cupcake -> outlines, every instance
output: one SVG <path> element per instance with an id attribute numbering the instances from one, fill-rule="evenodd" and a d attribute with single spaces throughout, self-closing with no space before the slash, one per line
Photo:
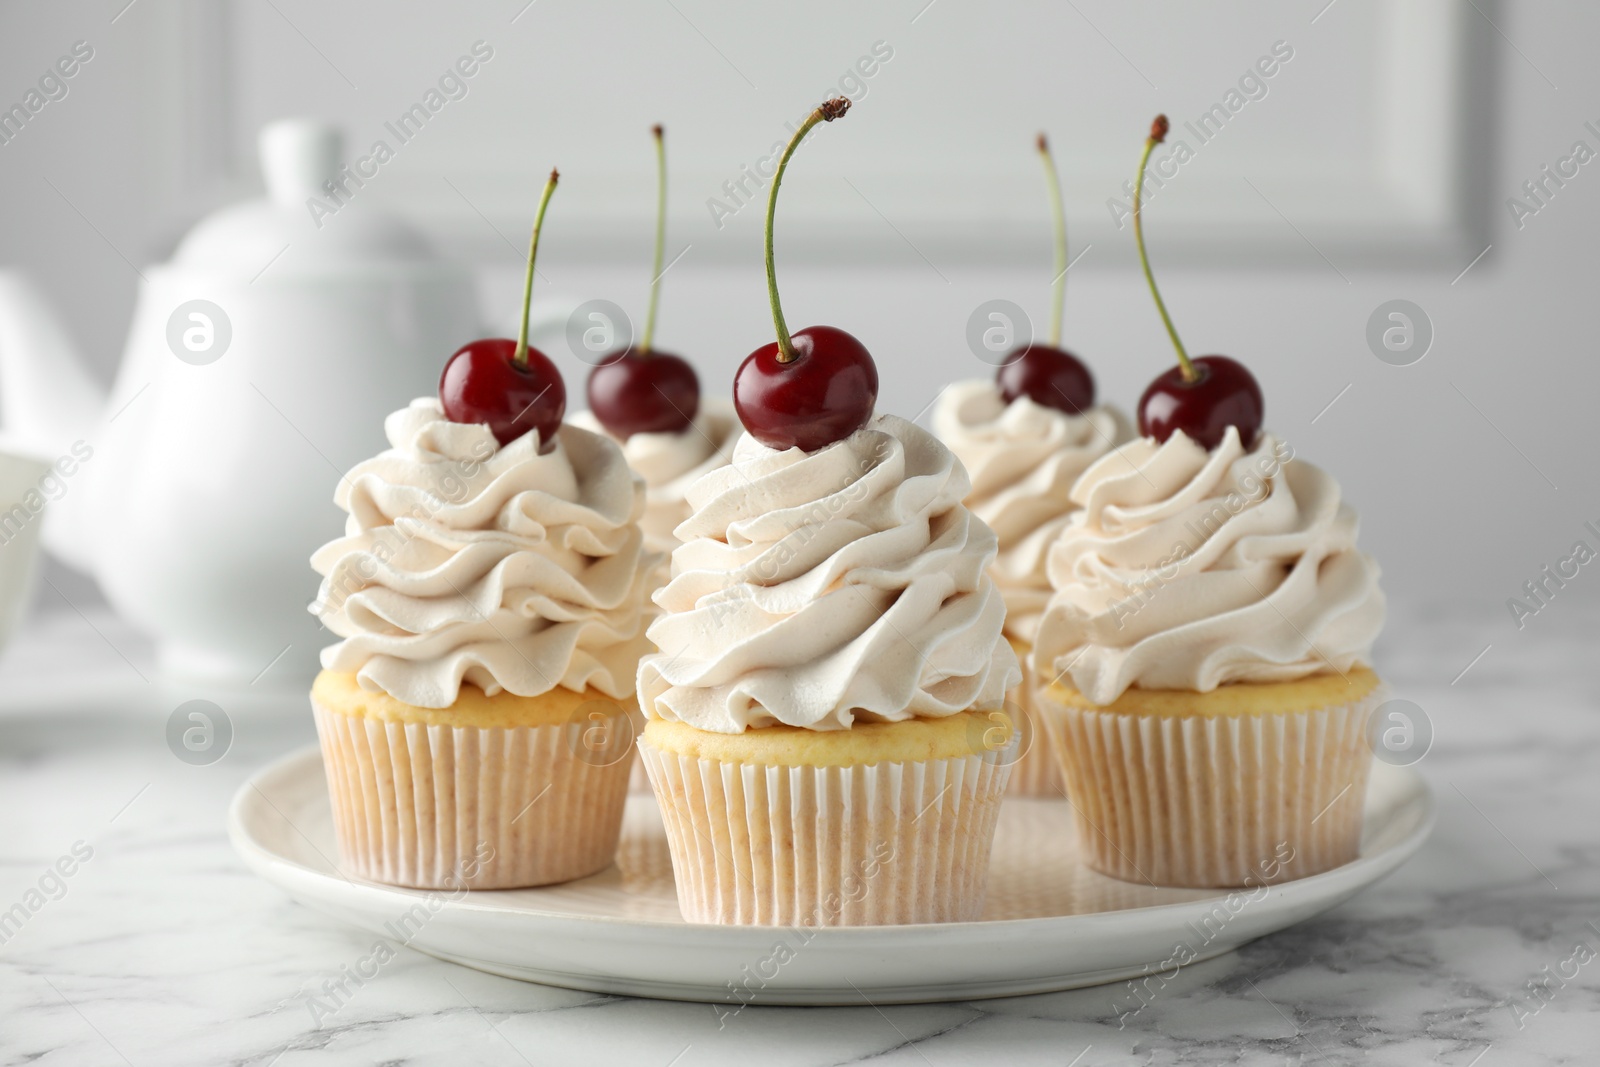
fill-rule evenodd
<path id="1" fill-rule="evenodd" d="M 1088 365 L 1062 346 L 1067 273 L 1069 268 L 1066 217 L 1058 175 L 1046 136 L 1040 132 L 1035 143 L 1046 178 L 1052 217 L 1055 257 L 1049 343 L 1030 341 L 1004 354 L 993 381 L 954 382 L 940 394 L 933 416 L 935 432 L 966 466 L 973 486 L 966 504 L 996 532 L 999 549 L 992 573 L 1007 605 L 1006 637 L 1025 665 L 1022 682 L 1010 696 L 1010 708 L 1023 732 L 1010 789 L 1018 795 L 1057 798 L 1065 793 L 1056 762 L 1041 739 L 1036 706 L 1037 681 L 1027 669 L 1041 613 L 1051 592 L 1045 570 L 1046 551 L 1076 508 L 1067 495 L 1074 481 L 1093 461 L 1129 438 L 1128 423 L 1116 410 L 1095 404 L 1096 385 Z M 982 359 L 1000 355 L 1000 350 L 978 351 L 978 343 L 988 347 L 992 331 L 968 340 Z"/>
<path id="2" fill-rule="evenodd" d="M 611 440 L 565 425 L 545 451 L 537 429 L 501 446 L 489 425 L 450 422 L 437 399 L 423 398 L 385 420 L 390 449 L 355 466 L 339 484 L 334 501 L 348 513 L 345 535 L 315 552 L 312 566 L 324 577 L 314 611 L 342 641 L 325 649 L 311 697 L 328 775 L 341 866 L 356 876 L 402 886 L 496 888 L 541 885 L 585 876 L 610 864 L 619 833 L 636 715 L 633 686 L 638 659 L 648 648 L 642 615 L 653 558 L 642 543 L 643 490 Z"/>
<path id="3" fill-rule="evenodd" d="M 1356 549 L 1357 518 L 1329 474 L 1295 457 L 1287 442 L 1261 432 L 1247 449 L 1238 426 L 1229 424 L 1209 450 L 1178 428 L 1162 441 L 1142 436 L 1100 459 L 1079 478 L 1070 496 L 1082 508 L 1050 549 L 1047 568 L 1054 591 L 1038 629 L 1033 668 L 1047 684 L 1040 703 L 1048 738 L 1063 767 L 1085 859 L 1095 869 L 1124 880 L 1176 886 L 1233 887 L 1304 877 L 1347 863 L 1358 855 L 1370 753 L 1364 728 L 1382 693 L 1370 656 L 1386 610 L 1376 563 Z"/>
<path id="4" fill-rule="evenodd" d="M 970 920 L 981 912 L 993 828 L 1007 779 L 1014 733 L 999 708 L 1021 672 L 1001 632 L 1005 606 L 986 569 L 997 551 L 993 533 L 961 504 L 969 486 L 959 462 L 931 435 L 899 417 L 880 416 L 841 441 L 811 450 L 769 448 L 748 434 L 739 440 L 731 465 L 710 472 L 687 490 L 692 516 L 679 526 L 672 579 L 655 597 L 662 611 L 648 632 L 660 650 L 639 664 L 639 695 L 647 720 L 639 746 L 666 825 L 682 913 L 691 922 L 824 926 Z"/>
<path id="5" fill-rule="evenodd" d="M 591 370 L 585 386 L 590 410 L 574 416 L 572 423 L 608 436 L 620 446 L 631 468 L 645 481 L 646 507 L 642 522 L 648 549 L 658 554 L 660 565 L 650 582 L 651 591 L 668 581 L 670 553 L 678 546 L 673 530 L 690 515 L 684 491 L 706 473 L 727 463 L 741 429 L 731 402 L 720 400 L 704 401 L 698 375 L 688 360 L 653 347 L 663 269 L 667 172 L 663 126 L 652 127 L 657 159 L 657 209 L 653 266 L 647 315 L 639 344 L 606 354 Z M 649 785 L 636 758 L 630 778 L 630 792 L 649 792 Z"/>
<path id="6" fill-rule="evenodd" d="M 1370 653 L 1386 613 L 1377 565 L 1356 549 L 1357 519 L 1326 472 L 1295 459 L 1289 444 L 1262 430 L 1265 407 L 1261 388 L 1247 367 L 1221 354 L 1190 358 L 1160 295 L 1145 247 L 1141 207 L 1145 171 L 1153 150 L 1170 132 L 1167 117 L 1159 114 L 1151 124 L 1133 185 L 1133 234 L 1147 284 L 1178 360 L 1143 392 L 1137 408 L 1139 437 L 1094 463 L 1069 494 L 1080 507 L 1049 552 L 1046 569 L 1054 591 L 1040 624 L 1032 659 L 1043 690 L 1041 716 L 1065 774 L 1083 854 L 1091 867 L 1123 880 L 1184 887 L 1241 887 L 1305 877 L 1349 862 L 1358 856 L 1370 752 L 1364 730 L 1381 696 Z"/>
<path id="7" fill-rule="evenodd" d="M 641 523 L 647 548 L 661 561 L 647 583 L 652 592 L 668 580 L 671 552 L 679 545 L 673 531 L 690 513 L 685 494 L 687 487 L 708 472 L 728 463 L 734 443 L 742 430 L 730 403 L 722 401 L 702 404 L 687 428 L 681 431 L 641 432 L 622 437 L 607 430 L 592 412 L 579 412 L 569 423 L 609 436 L 619 444 L 630 467 L 644 480 L 646 503 Z M 638 757 L 634 757 L 628 787 L 632 793 L 649 793 L 650 786 Z"/>
<path id="8" fill-rule="evenodd" d="M 1036 682 L 1027 666 L 1041 615 L 1052 591 L 1046 571 L 1046 554 L 1079 506 L 1068 495 L 1074 482 L 1092 463 L 1129 438 L 1131 430 L 1125 417 L 1111 407 L 1097 406 L 1071 413 L 1021 394 L 1009 402 L 995 381 L 973 380 L 950 384 L 940 396 L 933 413 L 934 431 L 965 466 L 973 486 L 964 503 L 996 533 L 999 553 L 990 571 L 1006 603 L 1005 635 L 1024 664 L 1023 681 L 1009 697 L 1024 727 L 1021 751 L 1011 777 L 1012 794 L 1060 798 L 1065 793 L 1057 764 L 1044 739 L 1035 711 Z"/>
<path id="9" fill-rule="evenodd" d="M 647 723 L 639 747 L 665 824 L 681 913 L 691 922 L 812 926 L 920 923 L 976 919 L 982 910 L 990 847 L 1017 740 L 1003 698 L 1021 677 L 1015 654 L 1002 637 L 1004 604 L 986 569 L 996 553 L 995 535 L 961 503 L 969 488 L 964 468 L 936 438 L 903 419 L 873 416 L 879 383 L 874 361 L 859 340 L 834 326 L 788 331 L 778 295 L 772 243 L 777 191 L 793 152 L 814 127 L 845 115 L 851 102 L 834 97 L 813 110 L 795 130 L 776 164 L 765 224 L 767 286 L 776 339 L 748 355 L 733 378 L 734 407 L 745 430 L 728 465 L 710 471 L 686 490 L 691 515 L 677 528 L 671 580 L 654 597 L 662 611 L 647 631 L 660 650 L 639 663 L 638 688 Z"/>
<path id="10" fill-rule="evenodd" d="M 552 169 L 535 214 L 526 267 L 519 337 L 470 341 L 447 359 L 436 398 L 420 399 L 385 420 L 390 449 L 358 465 L 339 482 L 334 501 L 348 513 L 345 536 L 318 549 L 311 562 L 324 579 L 312 610 L 342 641 L 324 650 L 312 694 L 342 866 L 358 876 L 413 888 L 490 889 L 541 885 L 583 877 L 611 864 L 621 826 L 637 708 L 632 689 L 638 661 L 648 644 L 642 629 L 650 573 L 659 565 L 643 544 L 644 489 L 611 439 L 563 423 L 567 391 L 557 367 L 526 340 L 540 229 L 560 175 Z"/>
<path id="11" fill-rule="evenodd" d="M 660 555 L 662 565 L 657 585 L 665 583 L 670 554 L 679 544 L 672 531 L 691 514 L 685 495 L 687 488 L 710 471 L 729 462 L 734 444 L 742 431 L 731 403 L 725 400 L 703 400 L 687 428 L 678 431 L 633 433 L 625 436 L 610 431 L 591 411 L 579 412 L 568 419 L 569 424 L 611 437 L 620 447 L 630 468 L 644 480 L 646 503 L 641 521 L 647 549 Z"/>

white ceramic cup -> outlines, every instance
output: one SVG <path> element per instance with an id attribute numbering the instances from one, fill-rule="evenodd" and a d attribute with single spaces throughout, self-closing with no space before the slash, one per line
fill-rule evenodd
<path id="1" fill-rule="evenodd" d="M 40 459 L 0 447 L 0 648 L 8 642 L 31 601 L 35 583 L 40 531 L 49 503 L 73 489 L 68 481 L 58 476 L 50 464 Z"/>

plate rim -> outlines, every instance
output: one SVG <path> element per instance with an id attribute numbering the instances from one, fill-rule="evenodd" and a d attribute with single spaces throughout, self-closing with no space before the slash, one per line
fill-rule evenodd
<path id="1" fill-rule="evenodd" d="M 388 885 L 314 870 L 265 846 L 245 828 L 244 810 L 256 801 L 252 794 L 267 798 L 260 784 L 292 773 L 322 756 L 320 746 L 312 743 L 285 754 L 254 771 L 235 792 L 226 811 L 229 842 L 256 874 L 277 885 L 257 864 L 287 871 L 294 879 L 336 887 L 335 892 L 357 895 L 380 893 L 398 900 L 418 899 L 437 891 Z M 1218 888 L 1214 894 L 1183 901 L 1075 914 L 974 920 L 958 922 L 823 927 L 813 930 L 811 935 L 833 941 L 862 940 L 872 936 L 924 940 L 933 937 L 955 937 L 981 930 L 1013 931 L 1020 926 L 1078 925 L 1093 919 L 1099 926 L 1120 920 L 1132 922 L 1216 900 L 1226 900 L 1237 888 Z M 1357 891 L 1388 876 L 1419 850 L 1435 827 L 1438 801 L 1426 778 L 1412 766 L 1393 767 L 1417 787 L 1413 803 L 1422 807 L 1415 826 L 1397 841 L 1331 870 L 1270 886 L 1268 891 L 1282 904 L 1293 903 L 1283 898 L 1321 897 L 1320 889 L 1355 879 Z M 725 937 L 730 941 L 745 937 L 752 929 L 792 929 L 782 925 L 711 924 L 521 907 L 513 909 L 472 900 L 477 893 L 500 891 L 478 890 L 445 904 L 450 910 L 492 915 L 506 922 L 566 923 L 578 927 L 622 927 L 659 933 L 693 931 L 698 937 Z"/>

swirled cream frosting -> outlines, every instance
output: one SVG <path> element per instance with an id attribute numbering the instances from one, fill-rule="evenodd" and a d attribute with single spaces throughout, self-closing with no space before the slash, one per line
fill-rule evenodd
<path id="1" fill-rule="evenodd" d="M 1386 612 L 1377 563 L 1356 549 L 1358 520 L 1332 477 L 1294 456 L 1290 446 L 1265 432 L 1248 453 L 1232 427 L 1218 447 L 1208 452 L 1179 431 L 1164 443 L 1140 437 L 1099 460 L 1078 479 L 1071 496 L 1082 508 L 1049 551 L 1048 573 L 1055 590 L 1040 626 L 1033 663 L 1043 679 L 1064 678 L 1096 704 L 1109 704 L 1130 687 L 1207 691 L 1229 682 L 1288 680 L 1367 664 Z"/>
<path id="2" fill-rule="evenodd" d="M 1032 644 L 1051 591 L 1046 565 L 1048 551 L 1078 507 L 1068 495 L 1077 478 L 1096 460 L 1129 439 L 1132 430 L 1124 416 L 1104 405 L 1075 416 L 1037 403 L 1025 395 L 1007 404 L 992 379 L 954 382 L 941 393 L 933 414 L 933 430 L 967 468 L 972 487 L 965 504 L 997 533 L 999 551 L 992 571 L 1007 606 L 1006 633 Z"/>
<path id="3" fill-rule="evenodd" d="M 672 580 L 654 595 L 664 613 L 650 624 L 649 635 L 660 649 L 639 665 L 639 696 L 646 714 L 725 734 L 776 724 L 820 730 L 844 729 L 856 722 L 946 716 L 973 708 L 998 708 L 1021 674 L 1014 654 L 1002 635 L 1004 604 L 986 569 L 997 551 L 994 533 L 961 503 L 969 488 L 964 469 L 935 437 L 903 419 L 881 415 L 848 438 L 815 451 L 773 450 L 744 434 L 729 465 L 709 472 L 687 490 L 692 515 L 678 527 Z"/>
<path id="4" fill-rule="evenodd" d="M 691 514 L 685 494 L 689 486 L 709 471 L 730 462 L 733 448 L 743 429 L 729 400 L 705 399 L 690 427 L 678 433 L 639 433 L 618 442 L 629 465 L 646 483 L 646 507 L 641 521 L 647 548 L 668 555 L 679 544 L 672 531 Z M 590 411 L 577 413 L 568 420 L 573 425 L 610 436 Z"/>
<path id="5" fill-rule="evenodd" d="M 322 663 L 327 670 L 355 673 L 360 685 L 414 705 L 437 708 L 453 705 L 462 683 L 472 683 L 491 696 L 503 690 L 530 697 L 561 687 L 580 692 L 590 686 L 616 699 L 632 694 L 638 660 L 649 647 L 643 632 L 648 570 L 656 565 L 638 527 L 645 491 L 612 441 L 576 427 L 562 426 L 553 449 L 540 455 L 537 430 L 501 447 L 487 426 L 446 420 L 437 399 L 423 397 L 384 422 L 390 448 L 353 468 L 339 483 L 334 501 L 348 513 L 345 535 L 316 550 L 311 564 L 324 578 L 313 611 L 342 641 L 323 650 Z"/>

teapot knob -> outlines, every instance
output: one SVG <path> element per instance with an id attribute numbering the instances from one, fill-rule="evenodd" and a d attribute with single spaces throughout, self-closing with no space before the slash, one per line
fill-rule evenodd
<path id="1" fill-rule="evenodd" d="M 270 199 L 279 206 L 300 208 L 308 198 L 323 195 L 325 183 L 332 178 L 340 165 L 343 149 L 341 133 L 337 127 L 323 120 L 294 118 L 277 120 L 264 126 L 259 133 L 258 145 L 263 174 Z"/>

